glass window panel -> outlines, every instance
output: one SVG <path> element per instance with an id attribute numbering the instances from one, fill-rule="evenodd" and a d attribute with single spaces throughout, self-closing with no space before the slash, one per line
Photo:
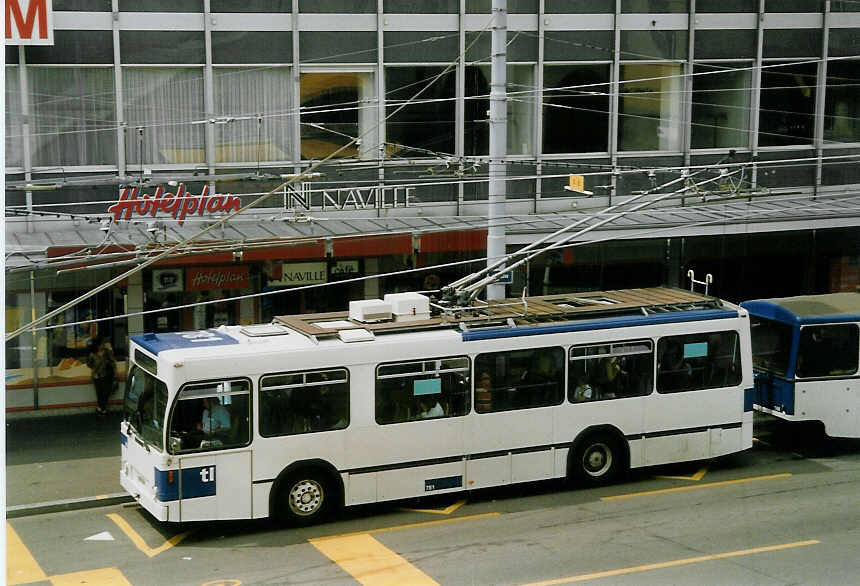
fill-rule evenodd
<path id="1" fill-rule="evenodd" d="M 696 0 L 696 10 L 697 14 L 708 13 L 729 13 L 758 12 L 759 4 L 759 0 Z M 701 31 L 696 31 L 697 36 Z"/>
<path id="2" fill-rule="evenodd" d="M 290 13 L 292 9 L 292 0 L 210 0 L 210 10 L 214 13 L 248 12 L 257 13 Z"/>
<path id="3" fill-rule="evenodd" d="M 123 73 L 123 92 L 124 110 L 128 127 L 126 131 L 126 144 L 127 160 L 130 165 L 145 164 L 201 164 L 205 162 L 204 135 L 204 124 L 194 123 L 205 119 L 203 104 L 203 73 L 201 69 L 191 68 L 124 68 Z M 143 127 L 142 138 L 137 131 L 136 127 Z"/>
<path id="4" fill-rule="evenodd" d="M 451 69 L 422 93 L 419 100 L 400 110 L 387 121 L 387 141 L 386 150 L 389 155 L 406 156 L 435 156 L 454 153 L 455 113 L 455 71 Z M 385 67 L 387 95 L 386 99 L 388 116 L 392 114 L 402 103 L 408 100 L 443 71 L 441 67 L 418 66 L 414 67 Z"/>
<path id="5" fill-rule="evenodd" d="M 698 64 L 694 66 L 691 140 L 692 148 L 746 147 L 749 143 L 749 135 L 751 70 L 726 71 L 738 67 L 745 67 L 749 64 L 738 63 L 734 64 L 722 63 L 718 65 Z"/>
<path id="6" fill-rule="evenodd" d="M 389 13 L 459 13 L 459 0 L 384 0 L 384 12 Z"/>
<path id="7" fill-rule="evenodd" d="M 822 48 L 822 31 L 817 29 L 769 29 L 764 31 L 763 50 L 763 57 L 768 58 L 813 57 L 820 56 Z"/>
<path id="8" fill-rule="evenodd" d="M 742 378 L 742 368 L 739 338 L 736 332 L 728 331 L 665 337 L 658 341 L 657 387 L 658 393 L 669 393 L 734 386 L 740 383 Z"/>
<path id="9" fill-rule="evenodd" d="M 761 187 L 772 188 L 806 186 L 813 184 L 815 180 L 815 161 L 807 160 L 816 156 L 815 151 L 809 150 L 807 151 L 791 151 L 763 152 L 759 153 L 758 174 L 758 182 Z M 808 159 L 802 162 L 767 163 L 768 161 L 783 160 L 791 159 Z"/>
<path id="10" fill-rule="evenodd" d="M 304 31 L 300 33 L 300 58 L 303 63 L 370 63 L 375 64 L 377 59 L 377 33 L 370 31 L 350 31 L 348 35 L 338 31 Z"/>
<path id="11" fill-rule="evenodd" d="M 273 63 L 289 64 L 292 60 L 292 33 L 288 31 L 269 32 L 265 31 L 212 31 L 212 59 L 215 64 L 226 64 Z"/>
<path id="12" fill-rule="evenodd" d="M 688 4 L 687 0 L 622 0 L 621 5 L 621 9 L 622 13 L 682 13 L 688 11 Z"/>
<path id="13" fill-rule="evenodd" d="M 545 61 L 588 61 L 611 60 L 614 54 L 614 32 L 610 30 L 602 30 L 600 31 L 549 31 L 545 33 Z"/>
<path id="14" fill-rule="evenodd" d="M 825 158 L 822 170 L 822 183 L 826 185 L 840 185 L 860 183 L 860 166 L 856 162 L 856 157 L 860 155 L 860 151 L 844 149 L 828 149 L 825 154 Z M 835 156 L 841 155 L 853 155 L 854 159 L 831 160 L 829 162 L 826 157 Z"/>
<path id="15" fill-rule="evenodd" d="M 508 63 L 514 62 L 537 61 L 537 43 L 538 39 L 534 36 L 515 31 L 508 31 L 506 49 Z M 465 38 L 466 50 L 466 62 L 490 64 L 491 42 L 491 35 L 486 32 L 467 32 Z M 387 38 L 390 33 L 385 33 Z M 400 60 L 396 58 L 392 61 Z"/>
<path id="16" fill-rule="evenodd" d="M 651 60 L 656 59 L 686 59 L 688 50 L 688 31 L 658 30 L 627 30 L 621 32 L 621 58 L 626 60 L 643 59 Z"/>
<path id="17" fill-rule="evenodd" d="M 507 154 L 528 154 L 533 152 L 534 112 L 535 98 L 534 75 L 534 67 L 510 65 L 507 68 L 507 90 L 508 94 L 507 109 Z M 467 66 L 466 71 L 466 87 L 464 151 L 466 155 L 483 155 L 489 153 L 489 126 L 487 114 L 489 107 L 489 99 L 490 65 L 485 66 Z"/>
<path id="18" fill-rule="evenodd" d="M 377 10 L 377 0 L 299 0 L 299 11 L 306 13 L 375 13 Z"/>
<path id="19" fill-rule="evenodd" d="M 831 0 L 830 8 L 831 12 L 858 12 L 857 0 Z"/>
<path id="20" fill-rule="evenodd" d="M 824 128 L 824 140 L 844 142 L 860 142 L 860 85 L 860 61 L 846 60 L 844 61 L 830 61 L 827 65 L 827 80 Z"/>
<path id="21" fill-rule="evenodd" d="M 203 11 L 203 0 L 119 0 L 119 10 L 126 12 L 183 12 L 190 13 Z"/>
<path id="22" fill-rule="evenodd" d="M 524 13 L 537 13 L 538 7 L 538 0 L 508 0 L 507 5 L 507 10 L 509 14 Z M 467 0 L 466 5 L 466 14 L 485 14 L 489 15 L 491 12 L 492 4 L 492 0 Z"/>
<path id="23" fill-rule="evenodd" d="M 784 377 L 788 369 L 793 333 L 793 327 L 782 323 L 750 315 L 751 335 L 751 341 L 753 356 L 753 363 L 755 367 Z"/>
<path id="24" fill-rule="evenodd" d="M 54 46 L 26 46 L 26 64 L 72 64 L 76 65 L 87 64 L 110 64 L 114 63 L 113 48 L 113 39 L 111 30 L 90 30 L 84 31 L 62 30 L 54 30 Z M 11 47 L 17 52 L 18 47 Z"/>
<path id="25" fill-rule="evenodd" d="M 584 402 L 640 396 L 650 394 L 653 388 L 653 353 L 651 340 L 607 345 L 571 348 L 568 397 L 571 402 Z"/>
<path id="26" fill-rule="evenodd" d="M 452 62 L 457 58 L 459 50 L 458 33 L 449 31 L 385 31 L 384 61 L 388 63 L 427 62 Z"/>
<path id="27" fill-rule="evenodd" d="M 590 152 L 608 151 L 609 118 L 610 65 L 549 65 L 544 68 L 543 153 Z"/>
<path id="28" fill-rule="evenodd" d="M 205 62 L 204 35 L 203 31 L 182 31 L 180 35 L 173 31 L 147 31 L 125 30 L 120 32 L 120 41 L 121 59 L 124 64 L 201 64 Z"/>
<path id="29" fill-rule="evenodd" d="M 380 424 L 386 424 L 465 415 L 470 411 L 469 396 L 469 358 L 459 358 L 419 363 L 412 362 L 378 366 L 375 389 L 376 421 Z"/>
<path id="30" fill-rule="evenodd" d="M 831 57 L 844 56 L 852 56 L 860 54 L 860 29 L 856 28 L 837 29 L 831 28 L 828 35 L 829 49 L 828 55 Z M 860 4 L 855 11 L 860 12 Z"/>
<path id="31" fill-rule="evenodd" d="M 116 126 L 114 80 L 113 70 L 106 68 L 55 68 L 27 67 L 32 114 L 31 141 L 33 164 L 37 166 L 67 165 L 116 164 Z"/>
<path id="32" fill-rule="evenodd" d="M 219 68 L 214 69 L 214 103 L 216 116 L 231 120 L 223 124 L 216 125 L 215 152 L 216 162 L 288 161 L 292 159 L 291 136 L 292 132 L 291 123 L 292 118 L 290 69 L 286 67 L 245 69 Z M 259 122 L 256 115 L 261 115 Z"/>
<path id="33" fill-rule="evenodd" d="M 8 45 L 4 47 L 5 51 L 5 64 L 19 64 L 19 46 L 8 46 Z"/>
<path id="34" fill-rule="evenodd" d="M 757 30 L 697 30 L 694 39 L 694 55 L 696 59 L 754 58 L 757 51 Z"/>
<path id="35" fill-rule="evenodd" d="M 102 12 L 107 12 L 111 11 L 111 0 L 53 0 L 53 11 L 79 11 Z"/>
<path id="36" fill-rule="evenodd" d="M 17 67 L 6 67 L 5 72 L 5 166 L 10 167 L 23 167 L 23 119 L 21 109 L 19 71 Z"/>
<path id="37" fill-rule="evenodd" d="M 320 159 L 332 154 L 355 138 L 362 137 L 360 146 L 354 144 L 339 152 L 336 157 L 348 157 L 375 158 L 377 151 L 375 134 L 372 130 L 376 123 L 375 89 L 372 74 L 342 72 L 338 73 L 309 73 L 301 75 L 301 146 L 303 159 Z"/>
<path id="38" fill-rule="evenodd" d="M 260 391 L 260 434 L 265 437 L 279 436 L 344 429 L 349 425 L 350 412 L 349 407 L 349 382 L 347 369 L 334 369 L 322 372 L 318 371 L 301 374 L 265 376 L 261 381 L 261 389 L 268 389 Z M 297 384 L 289 388 L 273 389 L 280 381 L 285 379 Z M 298 381 L 302 379 L 306 382 L 304 386 Z"/>
<path id="39" fill-rule="evenodd" d="M 766 0 L 765 5 L 765 11 L 773 13 L 806 12 L 823 12 L 824 0 Z"/>
<path id="40" fill-rule="evenodd" d="M 247 445 L 250 441 L 250 385 L 245 379 L 185 386 L 179 395 L 170 418 L 169 443 L 169 452 L 174 453 L 197 451 L 207 451 L 232 448 Z"/>
<path id="41" fill-rule="evenodd" d="M 798 377 L 805 378 L 854 375 L 857 371 L 858 365 L 858 327 L 852 323 L 842 325 L 806 326 L 800 329 L 796 373 Z"/>
<path id="42" fill-rule="evenodd" d="M 680 150 L 682 105 L 681 95 L 683 84 L 683 65 L 676 63 L 662 63 L 658 64 L 621 64 L 621 79 L 619 103 L 619 149 L 627 151 L 636 150 Z"/>
<path id="43" fill-rule="evenodd" d="M 571 13 L 585 14 L 602 13 L 615 13 L 615 0 L 545 0 L 545 12 L 548 14 L 556 13 L 560 14 Z"/>
<path id="44" fill-rule="evenodd" d="M 554 347 L 479 354 L 475 361 L 475 408 L 478 413 L 485 413 L 556 405 L 562 402 L 565 373 L 563 348 Z"/>
<path id="45" fill-rule="evenodd" d="M 817 67 L 813 62 L 806 64 L 792 64 L 776 67 L 762 67 L 761 79 L 759 136 L 759 146 L 776 146 L 811 143 L 814 131 L 814 106 L 815 102 Z"/>

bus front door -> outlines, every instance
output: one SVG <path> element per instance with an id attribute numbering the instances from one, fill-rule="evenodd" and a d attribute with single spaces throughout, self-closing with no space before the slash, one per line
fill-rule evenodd
<path id="1" fill-rule="evenodd" d="M 179 488 L 180 508 L 180 521 L 244 519 L 252 517 L 252 490 L 251 449 L 215 453 L 211 452 L 184 456 L 180 459 L 180 484 Z"/>

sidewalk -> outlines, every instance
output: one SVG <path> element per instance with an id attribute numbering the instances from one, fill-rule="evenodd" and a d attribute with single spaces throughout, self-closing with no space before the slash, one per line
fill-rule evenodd
<path id="1" fill-rule="evenodd" d="M 104 505 L 132 500 L 119 485 L 120 447 L 120 413 L 111 413 L 100 419 L 94 413 L 55 415 L 6 420 L 6 485 L 7 517 L 16 517 L 45 512 Z"/>

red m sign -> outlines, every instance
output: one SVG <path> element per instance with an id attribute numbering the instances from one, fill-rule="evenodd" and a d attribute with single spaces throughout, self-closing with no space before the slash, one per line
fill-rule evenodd
<path id="1" fill-rule="evenodd" d="M 5 0 L 5 36 L 6 44 L 15 45 L 53 45 L 53 17 L 52 4 L 50 0 Z"/>

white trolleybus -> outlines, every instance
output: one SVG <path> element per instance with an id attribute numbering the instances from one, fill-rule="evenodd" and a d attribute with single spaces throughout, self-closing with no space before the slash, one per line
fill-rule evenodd
<path id="1" fill-rule="evenodd" d="M 121 485 L 158 520 L 173 521 L 275 517 L 293 524 L 311 524 L 338 507 L 563 477 L 594 485 L 615 480 L 629 468 L 711 458 L 752 447 L 752 374 L 747 311 L 715 298 L 680 290 L 658 288 L 597 292 L 484 302 L 456 315 L 431 311 L 428 297 L 413 293 L 388 294 L 385 299 L 350 303 L 350 312 L 277 317 L 272 324 L 133 336 L 122 427 Z"/>
<path id="2" fill-rule="evenodd" d="M 826 434 L 833 437 L 860 438 L 860 376 L 858 372 L 860 317 L 860 293 L 836 293 L 830 294 L 748 301 L 741 304 L 750 314 L 755 381 L 754 407 L 758 410 L 788 421 L 817 421 L 822 423 Z"/>

